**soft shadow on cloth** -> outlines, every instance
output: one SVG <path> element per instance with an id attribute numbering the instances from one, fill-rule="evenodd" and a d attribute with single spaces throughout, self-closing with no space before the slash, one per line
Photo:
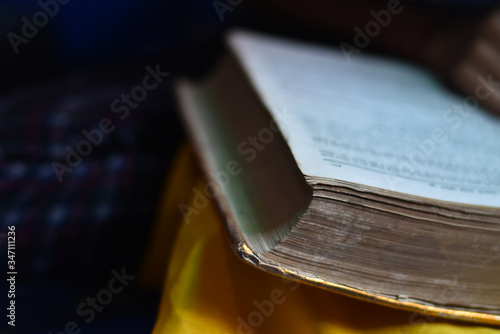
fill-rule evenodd
<path id="1" fill-rule="evenodd" d="M 194 188 L 202 191 L 207 182 L 197 167 L 197 163 L 190 146 L 184 145 L 180 152 L 172 172 L 156 228 L 147 267 L 165 268 L 167 272 L 164 280 L 162 300 L 153 334 L 192 333 L 248 334 L 259 333 L 319 333 L 323 334 L 386 333 L 410 334 L 417 333 L 500 333 L 499 329 L 458 322 L 454 322 L 368 303 L 281 278 L 254 268 L 240 261 L 231 249 L 223 223 L 212 199 L 205 207 L 189 216 L 189 224 L 184 220 L 177 207 L 181 202 L 194 207 L 190 201 L 195 196 Z M 168 267 L 150 259 L 156 254 L 157 261 L 168 261 Z M 170 250 L 160 252 L 161 245 L 172 244 Z M 150 269 L 148 276 L 153 276 L 154 270 Z"/>

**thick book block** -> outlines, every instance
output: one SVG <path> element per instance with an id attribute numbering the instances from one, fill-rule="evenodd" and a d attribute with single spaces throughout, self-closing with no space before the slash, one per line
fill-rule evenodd
<path id="1" fill-rule="evenodd" d="M 239 31 L 228 35 L 228 54 L 205 82 L 197 83 L 180 82 L 178 91 L 185 121 L 210 182 L 201 196 L 215 197 L 225 218 L 234 249 L 243 260 L 265 271 L 370 301 L 431 314 L 488 323 L 500 323 L 500 120 L 479 108 L 472 97 L 461 97 L 449 91 L 428 72 L 415 66 L 384 58 L 362 55 L 347 62 L 341 51 Z"/>

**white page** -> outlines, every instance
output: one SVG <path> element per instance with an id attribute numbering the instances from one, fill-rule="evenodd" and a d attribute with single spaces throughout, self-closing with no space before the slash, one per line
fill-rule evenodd
<path id="1" fill-rule="evenodd" d="M 320 47 L 236 30 L 229 37 L 229 42 L 269 111 L 270 110 L 283 133 L 302 172 L 307 175 L 336 179 L 418 196 L 453 202 L 500 207 L 500 119 L 477 107 L 464 107 L 467 98 L 449 92 L 428 72 L 418 67 L 390 59 L 353 54 L 349 63 L 340 50 Z"/>

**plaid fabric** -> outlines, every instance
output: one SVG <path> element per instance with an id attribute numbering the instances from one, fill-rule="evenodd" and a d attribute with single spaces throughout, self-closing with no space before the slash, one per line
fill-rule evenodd
<path id="1" fill-rule="evenodd" d="M 123 119 L 111 110 L 110 104 L 123 93 L 129 94 L 132 88 L 141 83 L 146 73 L 143 66 L 132 74 L 76 72 L 70 76 L 21 88 L 0 97 L 0 234 L 7 234 L 7 226 L 16 225 L 16 258 L 19 280 L 56 277 L 89 280 L 97 273 L 106 273 L 119 266 L 135 264 L 139 257 L 147 235 L 168 160 L 176 144 L 179 131 L 177 122 L 173 121 L 172 102 L 169 80 L 165 81 Z M 81 131 L 99 129 L 99 121 L 108 117 L 116 127 L 113 132 L 104 135 L 102 141 L 70 172 L 63 173 L 61 183 L 53 167 L 54 162 L 65 164 L 68 145 L 75 150 L 80 141 L 87 139 Z M 2 250 L 6 244 L 5 239 L 0 239 Z"/>

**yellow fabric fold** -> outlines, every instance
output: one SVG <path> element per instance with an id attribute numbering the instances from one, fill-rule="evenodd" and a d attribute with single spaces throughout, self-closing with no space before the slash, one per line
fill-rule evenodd
<path id="1" fill-rule="evenodd" d="M 206 182 L 200 172 L 194 173 L 185 165 L 195 161 L 189 147 L 185 147 L 173 170 L 176 174 L 175 180 L 166 191 L 180 196 L 167 196 L 161 207 L 171 211 L 170 215 L 160 215 L 155 231 L 171 231 L 177 228 L 167 228 L 163 225 L 177 225 L 178 229 L 167 270 L 157 321 L 153 334 L 198 333 L 221 334 L 288 333 L 355 334 L 359 333 L 386 334 L 460 333 L 475 334 L 500 333 L 499 329 L 458 322 L 454 322 L 377 305 L 336 294 L 328 291 L 283 279 L 247 265 L 238 259 L 232 250 L 222 220 L 212 200 L 202 210 L 195 210 L 189 216 L 189 223 L 183 221 L 181 213 L 173 214 L 172 208 L 178 208 L 180 202 L 192 207 L 188 194 L 194 195 L 193 185 L 201 191 Z M 168 238 L 155 232 L 156 239 Z M 155 265 L 155 261 L 149 261 L 149 265 Z"/>

